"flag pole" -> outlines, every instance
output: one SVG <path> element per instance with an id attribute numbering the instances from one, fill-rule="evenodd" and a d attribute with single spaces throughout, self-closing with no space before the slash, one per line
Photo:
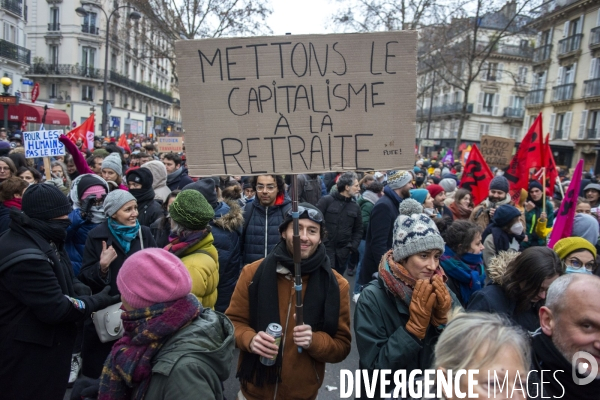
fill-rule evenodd
<path id="1" fill-rule="evenodd" d="M 542 212 L 545 213 L 546 213 L 546 168 L 544 167 L 542 172 L 543 174 L 543 191 L 542 189 L 543 195 L 543 207 Z"/>
<path id="2" fill-rule="evenodd" d="M 563 188 L 559 177 L 556 177 L 556 183 L 558 184 L 563 200 L 565 195 L 564 193 L 564 189 Z"/>
<path id="3" fill-rule="evenodd" d="M 301 249 L 299 231 L 299 222 L 298 201 L 298 183 L 297 174 L 292 174 L 292 205 L 293 227 L 293 255 L 295 278 L 296 304 L 295 308 L 296 316 L 296 326 L 303 325 L 303 310 L 302 287 L 301 258 Z M 302 353 L 302 347 L 298 346 L 298 352 Z"/>

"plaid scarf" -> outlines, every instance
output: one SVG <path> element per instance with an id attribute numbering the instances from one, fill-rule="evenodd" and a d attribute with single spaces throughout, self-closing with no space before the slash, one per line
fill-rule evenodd
<path id="1" fill-rule="evenodd" d="M 171 303 L 159 303 L 146 308 L 123 312 L 122 317 L 125 332 L 124 336 L 113 345 L 110 355 L 106 359 L 100 380 L 98 400 L 143 399 L 149 386 L 152 370 L 152 358 L 158 353 L 162 346 L 174 334 L 194 320 L 202 312 L 202 307 L 194 295 L 188 294 L 187 296 Z"/>

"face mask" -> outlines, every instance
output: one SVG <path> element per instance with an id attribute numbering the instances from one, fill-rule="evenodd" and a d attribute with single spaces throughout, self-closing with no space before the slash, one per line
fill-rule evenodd
<path id="1" fill-rule="evenodd" d="M 415 181 L 416 181 L 416 185 L 420 187 L 421 186 L 422 186 L 424 182 L 424 178 L 420 177 L 417 177 Z"/>
<path id="2" fill-rule="evenodd" d="M 565 274 L 577 273 L 584 274 L 593 275 L 593 273 L 585 268 L 575 268 L 571 266 L 567 266 L 565 272 L 567 273 Z"/>
<path id="3" fill-rule="evenodd" d="M 91 223 L 98 224 L 103 222 L 106 218 L 103 206 L 93 206 L 90 211 L 92 215 Z"/>
<path id="4" fill-rule="evenodd" d="M 511 226 L 510 230 L 511 232 L 512 233 L 517 236 L 521 235 L 523 232 L 523 226 L 521 222 L 518 222 Z"/>
<path id="5" fill-rule="evenodd" d="M 437 214 L 435 209 L 433 208 L 424 208 L 424 213 L 429 216 L 433 216 Z"/>

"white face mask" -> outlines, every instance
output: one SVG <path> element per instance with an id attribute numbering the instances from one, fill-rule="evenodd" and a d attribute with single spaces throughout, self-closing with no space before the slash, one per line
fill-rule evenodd
<path id="1" fill-rule="evenodd" d="M 521 222 L 520 222 L 513 224 L 510 229 L 511 233 L 512 233 L 517 236 L 522 234 L 523 232 L 523 226 Z"/>

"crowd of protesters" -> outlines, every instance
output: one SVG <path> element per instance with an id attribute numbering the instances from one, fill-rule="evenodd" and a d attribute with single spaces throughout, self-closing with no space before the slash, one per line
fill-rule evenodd
<path id="1" fill-rule="evenodd" d="M 596 302 L 600 294 L 598 255 L 600 184 L 590 175 L 585 175 L 571 234 L 548 248 L 549 234 L 562 200 L 559 190 L 545 197 L 543 184 L 533 179 L 524 192 L 511 197 L 508 180 L 499 171 L 486 188 L 489 197 L 477 205 L 471 192 L 460 187 L 462 165 L 419 159 L 411 170 L 301 174 L 294 188 L 288 175 L 189 177 L 184 154 L 159 154 L 153 144 L 134 137 L 127 149 L 96 139 L 93 150 L 62 137 L 68 155 L 51 159 L 51 171 L 44 171 L 40 160 L 23 158 L 18 137 L 10 143 L 0 140 L 0 362 L 0 399 L 61 399 L 72 385 L 72 398 L 127 399 L 159 399 L 224 398 L 223 382 L 228 379 L 235 346 L 240 350 L 236 376 L 241 384 L 237 399 L 315 399 L 323 383 L 325 364 L 344 361 L 355 339 L 360 367 L 372 375 L 376 370 L 479 369 L 481 374 L 476 391 L 483 395 L 487 384 L 486 369 L 509 374 L 510 390 L 540 389 L 526 398 L 566 395 L 570 399 L 599 399 L 600 378 L 583 387 L 573 382 L 570 368 L 580 362 L 574 354 L 586 351 L 600 363 L 600 315 Z M 98 316 L 117 303 L 121 310 L 121 333 L 108 341 L 99 329 Z M 304 324 L 295 326 L 294 252 L 300 250 Z M 291 198 L 297 190 L 300 246 L 294 248 Z M 550 384 L 534 372 L 519 387 L 513 375 L 528 376 L 529 369 L 554 371 Z M 282 326 L 281 343 L 268 333 L 271 322 Z M 559 184 L 569 185 L 569 174 L 564 171 Z M 353 288 L 344 276 L 356 276 Z M 355 302 L 354 322 L 349 314 Z M 577 370 L 581 378 L 591 371 Z M 275 360 L 266 366 L 262 358 Z"/>

